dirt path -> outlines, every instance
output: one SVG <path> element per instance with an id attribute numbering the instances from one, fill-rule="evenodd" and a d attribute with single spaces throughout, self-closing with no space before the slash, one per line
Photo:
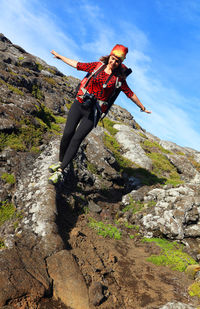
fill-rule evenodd
<path id="1" fill-rule="evenodd" d="M 186 304 L 197 305 L 197 300 L 192 299 L 188 296 L 187 289 L 192 282 L 186 277 L 184 273 L 173 271 L 166 267 L 156 266 L 146 261 L 146 258 L 152 254 L 158 253 L 159 249 L 152 243 L 144 244 L 140 242 L 129 239 L 116 240 L 106 239 L 98 235 L 86 225 L 87 216 L 84 215 L 79 217 L 75 227 L 71 230 L 69 242 L 72 247 L 72 253 L 76 258 L 81 270 L 88 285 L 95 282 L 101 282 L 104 288 L 105 298 L 98 308 L 103 309 L 140 309 L 138 308 L 154 309 L 158 308 L 170 301 L 179 301 Z"/>

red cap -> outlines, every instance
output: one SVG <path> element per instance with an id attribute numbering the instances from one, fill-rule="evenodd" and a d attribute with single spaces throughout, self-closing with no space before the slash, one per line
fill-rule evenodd
<path id="1" fill-rule="evenodd" d="M 113 55 L 114 55 L 119 58 L 120 58 L 121 62 L 122 61 L 126 58 L 126 54 L 128 53 L 128 48 L 122 45 L 116 44 L 118 45 L 115 45 L 110 54 Z"/>

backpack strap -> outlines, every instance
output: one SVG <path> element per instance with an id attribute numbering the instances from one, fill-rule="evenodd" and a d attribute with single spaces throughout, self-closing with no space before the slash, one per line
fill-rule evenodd
<path id="1" fill-rule="evenodd" d="M 87 87 L 88 84 L 91 78 L 94 77 L 94 78 L 103 70 L 106 65 L 102 62 L 101 63 L 100 67 L 98 63 L 97 65 L 93 71 L 87 79 L 86 84 L 85 82 L 84 88 Z"/>
<path id="2" fill-rule="evenodd" d="M 87 73 L 85 77 L 83 79 L 79 84 L 77 87 L 76 92 L 76 96 L 79 96 L 81 99 L 87 90 L 84 88 L 87 87 L 87 86 L 89 82 L 92 77 L 96 77 L 105 67 L 106 66 L 103 62 L 99 62 L 96 66 L 94 70 L 90 73 Z"/>

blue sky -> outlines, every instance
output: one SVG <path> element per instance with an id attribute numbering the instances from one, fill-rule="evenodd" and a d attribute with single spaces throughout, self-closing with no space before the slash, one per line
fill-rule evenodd
<path id="1" fill-rule="evenodd" d="M 0 31 L 14 43 L 21 46 L 27 51 L 43 59 L 49 64 L 54 65 L 65 74 L 80 78 L 84 76 L 84 72 L 78 72 L 58 60 L 54 59 L 50 53 L 52 49 L 67 57 L 81 61 L 96 61 L 100 56 L 109 54 L 114 44 L 122 44 L 130 48 L 125 62 L 127 66 L 132 68 L 133 72 L 127 79 L 129 86 L 138 96 L 146 108 L 152 111 L 151 115 L 140 113 L 138 107 L 122 93 L 119 97 L 117 103 L 131 112 L 135 119 L 145 130 L 162 139 L 174 142 L 181 146 L 193 148 L 200 151 L 200 69 L 200 0 L 126 0 L 120 1 L 112 0 L 108 1 L 102 0 L 97 1 L 87 0 L 0 0 Z"/>

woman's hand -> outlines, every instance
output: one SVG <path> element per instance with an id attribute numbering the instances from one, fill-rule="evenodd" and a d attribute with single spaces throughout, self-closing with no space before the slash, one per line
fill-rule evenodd
<path id="1" fill-rule="evenodd" d="M 143 111 L 142 109 L 139 111 L 144 112 L 150 114 L 152 112 L 150 111 L 145 108 L 144 109 Z"/>
<path id="2" fill-rule="evenodd" d="M 145 112 L 149 114 L 152 112 L 148 110 L 147 110 L 140 101 L 138 97 L 137 97 L 135 93 L 134 93 L 132 97 L 130 99 L 139 107 L 141 112 Z"/>
<path id="3" fill-rule="evenodd" d="M 60 55 L 56 52 L 53 50 L 51 52 L 54 56 L 54 58 L 60 59 Z"/>
<path id="4" fill-rule="evenodd" d="M 77 65 L 78 61 L 70 59 L 59 54 L 53 50 L 50 52 L 55 56 L 53 57 L 61 60 L 67 64 L 75 68 L 77 67 Z"/>

